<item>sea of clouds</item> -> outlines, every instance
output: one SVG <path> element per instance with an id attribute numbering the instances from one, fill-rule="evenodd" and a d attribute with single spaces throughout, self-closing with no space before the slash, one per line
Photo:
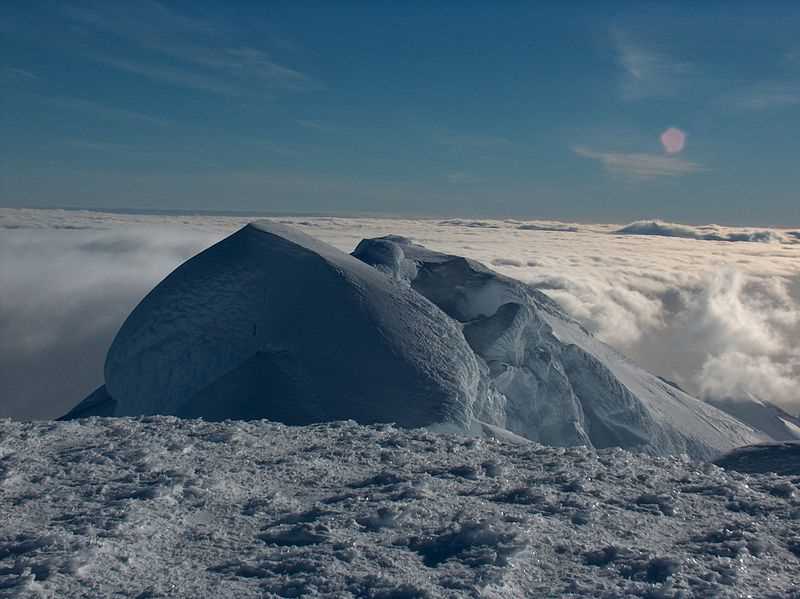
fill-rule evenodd
<path id="1" fill-rule="evenodd" d="M 619 225 L 589 225 L 547 221 L 294 217 L 280 219 L 349 252 L 361 238 L 393 233 L 404 235 L 435 249 L 472 257 L 503 273 L 538 286 L 593 332 L 640 364 L 701 397 L 722 398 L 753 396 L 776 403 L 795 414 L 800 413 L 800 270 L 800 231 L 771 229 L 741 229 L 713 225 L 698 227 L 651 221 Z M 0 418 L 50 418 L 62 414 L 102 382 L 102 367 L 106 350 L 125 317 L 153 286 L 183 261 L 253 219 L 245 216 L 126 215 L 78 211 L 0 209 Z"/>

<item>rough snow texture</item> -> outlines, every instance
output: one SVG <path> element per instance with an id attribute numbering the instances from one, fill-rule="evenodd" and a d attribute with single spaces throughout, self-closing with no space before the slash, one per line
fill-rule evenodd
<path id="1" fill-rule="evenodd" d="M 232 598 L 267 597 L 411 598 L 468 597 L 697 597 L 796 597 L 800 578 L 800 477 L 744 474 L 674 457 L 653 458 L 615 449 L 550 448 L 531 443 L 523 445 L 379 425 L 364 427 L 348 421 L 295 428 L 263 421 L 213 423 L 165 416 L 138 419 L 116 418 L 54 423 L 0 422 L 0 595 L 24 598 Z"/>
<path id="2" fill-rule="evenodd" d="M 466 258 L 435 252 L 397 236 L 361 241 L 352 256 L 286 226 L 264 220 L 248 226 L 185 263 L 158 285 L 129 316 L 109 350 L 105 371 L 106 384 L 67 416 L 165 414 L 216 420 L 265 418 L 294 425 L 351 418 L 363 423 L 392 422 L 408 427 L 432 426 L 442 430 L 523 438 L 555 446 L 625 447 L 657 455 L 684 454 L 705 460 L 738 446 L 766 440 L 749 427 L 641 369 L 593 337 L 540 291 Z"/>

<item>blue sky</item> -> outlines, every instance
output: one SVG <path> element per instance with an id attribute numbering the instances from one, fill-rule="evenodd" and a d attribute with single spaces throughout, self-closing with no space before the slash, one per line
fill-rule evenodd
<path id="1" fill-rule="evenodd" d="M 657 217 L 686 223 L 800 225 L 800 41 L 800 6 L 796 3 L 488 2 L 123 2 L 37 2 L 10 0 L 0 7 L 0 206 L 266 211 L 553 218 L 611 222 Z M 678 151 L 667 152 L 659 137 L 671 126 L 686 136 Z"/>

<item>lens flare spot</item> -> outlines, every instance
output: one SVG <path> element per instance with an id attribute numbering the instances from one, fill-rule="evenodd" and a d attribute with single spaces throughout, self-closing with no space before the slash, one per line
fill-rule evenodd
<path id="1" fill-rule="evenodd" d="M 686 134 L 678 128 L 670 127 L 661 134 L 660 139 L 665 151 L 669 154 L 673 154 L 678 153 L 683 150 L 686 140 Z"/>

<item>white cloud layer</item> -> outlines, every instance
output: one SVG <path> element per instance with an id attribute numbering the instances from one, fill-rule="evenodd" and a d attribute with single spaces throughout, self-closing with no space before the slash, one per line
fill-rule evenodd
<path id="1" fill-rule="evenodd" d="M 800 409 L 800 352 L 795 345 L 800 333 L 800 245 L 792 231 L 768 229 L 770 243 L 732 243 L 750 239 L 751 229 L 690 227 L 661 222 L 668 231 L 690 233 L 678 235 L 619 235 L 619 225 L 586 225 L 545 221 L 449 221 L 363 218 L 302 217 L 282 219 L 344 250 L 351 250 L 361 238 L 400 233 L 433 248 L 473 257 L 504 273 L 539 286 L 595 333 L 647 368 L 700 396 L 721 397 L 752 395 L 778 403 L 796 415 Z M 0 416 L 36 418 L 59 416 L 102 381 L 102 363 L 106 349 L 122 320 L 147 291 L 182 261 L 251 220 L 247 217 L 119 215 L 69 211 L 0 209 L 0 378 L 3 394 Z"/>

